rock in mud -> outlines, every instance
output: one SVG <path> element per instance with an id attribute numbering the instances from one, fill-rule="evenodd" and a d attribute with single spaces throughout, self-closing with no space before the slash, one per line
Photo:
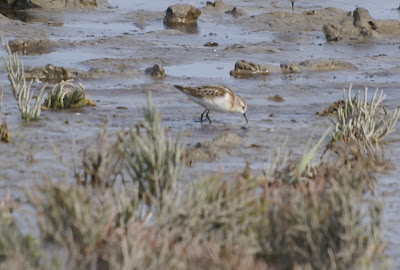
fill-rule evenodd
<path id="1" fill-rule="evenodd" d="M 267 99 L 267 100 L 275 102 L 283 102 L 285 101 L 283 97 L 279 95 L 275 95 L 273 96 L 269 96 Z"/>
<path id="2" fill-rule="evenodd" d="M 363 41 L 367 41 L 371 39 L 381 39 L 400 35 L 400 22 L 393 20 L 375 20 L 371 17 L 366 9 L 358 8 L 353 12 L 349 12 L 336 8 L 330 7 L 316 11 L 306 11 L 302 13 L 277 12 L 265 13 L 257 15 L 237 18 L 238 22 L 244 27 L 247 27 L 253 31 L 264 31 L 283 32 L 288 31 L 293 32 L 308 31 L 323 31 L 328 41 L 350 40 Z"/>
<path id="3" fill-rule="evenodd" d="M 234 70 L 231 70 L 230 73 L 231 76 L 239 78 L 242 77 L 248 77 L 254 75 L 266 75 L 270 73 L 271 72 L 275 72 L 279 70 L 278 68 L 273 66 L 260 64 L 243 60 L 238 60 L 235 64 Z"/>
<path id="4" fill-rule="evenodd" d="M 202 46 L 209 47 L 216 47 L 220 45 L 216 42 L 213 42 L 211 41 L 206 43 Z"/>
<path id="5" fill-rule="evenodd" d="M 145 70 L 145 73 L 148 74 L 149 74 L 154 77 L 165 77 L 166 75 L 164 68 L 160 65 L 158 64 L 156 64 L 152 67 L 150 67 Z"/>
<path id="6" fill-rule="evenodd" d="M 207 1 L 206 6 L 209 7 L 221 8 L 225 8 L 226 7 L 225 3 L 221 0 L 216 0 L 215 2 Z"/>
<path id="7" fill-rule="evenodd" d="M 357 8 L 353 13 L 353 17 L 349 16 L 343 20 L 333 24 L 325 24 L 322 29 L 328 41 L 350 40 L 365 41 L 373 38 L 377 39 L 381 38 L 397 36 L 400 35 L 400 22 L 392 20 L 374 20 L 366 9 L 362 8 Z"/>
<path id="8" fill-rule="evenodd" d="M 242 10 L 238 8 L 234 7 L 233 6 L 232 10 L 225 11 L 226 14 L 230 14 L 236 17 L 245 15 L 245 12 Z"/>
<path id="9" fill-rule="evenodd" d="M 342 36 L 341 31 L 337 26 L 333 25 L 324 25 L 322 30 L 326 37 L 327 41 L 339 41 L 343 39 L 343 34 Z"/>
<path id="10" fill-rule="evenodd" d="M 111 63 L 110 66 L 107 66 L 107 59 L 99 59 L 102 64 L 103 68 L 95 67 L 92 68 L 88 71 L 84 71 L 73 68 L 62 67 L 49 64 L 43 67 L 26 68 L 25 73 L 26 79 L 38 79 L 42 81 L 49 82 L 58 82 L 62 80 L 66 81 L 70 79 L 100 79 L 116 77 L 121 78 L 131 78 L 132 76 L 143 75 L 143 70 L 138 70 L 124 64 L 117 64 Z"/>
<path id="11" fill-rule="evenodd" d="M 165 24 L 169 25 L 178 24 L 197 24 L 197 20 L 201 13 L 200 9 L 197 8 L 191 5 L 185 4 L 177 4 L 169 7 L 166 11 L 166 15 L 164 19 Z"/>
<path id="12" fill-rule="evenodd" d="M 38 8 L 47 9 L 70 8 L 96 8 L 102 6 L 107 6 L 108 4 L 107 0 L 60 0 L 56 1 L 42 0 L 2 0 L 0 3 L 0 8 L 13 9 L 21 9 Z"/>
<path id="13" fill-rule="evenodd" d="M 353 25 L 356 27 L 358 27 L 363 28 L 361 27 L 370 28 L 374 30 L 375 30 L 378 28 L 374 19 L 372 18 L 367 9 L 363 8 L 356 8 L 356 9 L 353 13 Z"/>
<path id="14" fill-rule="evenodd" d="M 297 64 L 287 62 L 289 63 L 281 63 L 280 67 L 282 71 L 284 74 L 295 73 L 299 73 L 301 71 L 301 67 Z"/>
<path id="15" fill-rule="evenodd" d="M 32 55 L 39 54 L 44 54 L 49 53 L 53 51 L 52 48 L 56 46 L 56 42 L 46 39 L 30 38 L 32 39 L 22 38 L 18 38 L 20 39 L 13 40 L 9 42 L 9 45 L 12 52 L 21 52 L 24 54 Z"/>
<path id="16" fill-rule="evenodd" d="M 25 75 L 26 79 L 30 80 L 31 79 L 38 79 L 42 81 L 60 81 L 62 80 L 66 81 L 70 79 L 77 79 L 81 73 L 76 69 L 67 68 L 63 67 L 55 66 L 51 64 L 49 64 L 44 67 L 37 67 L 29 69 L 25 71 Z"/>
<path id="17" fill-rule="evenodd" d="M 337 110 L 338 112 L 339 107 L 343 107 L 344 105 L 344 101 L 342 100 L 334 102 L 332 104 L 327 107 L 321 112 L 316 112 L 316 115 L 323 116 L 332 116 L 337 115 Z"/>

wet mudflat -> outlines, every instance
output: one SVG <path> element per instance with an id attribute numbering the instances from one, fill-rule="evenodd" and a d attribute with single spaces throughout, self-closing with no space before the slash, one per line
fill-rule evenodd
<path id="1" fill-rule="evenodd" d="M 98 106 L 57 112 L 44 110 L 41 121 L 24 123 L 10 89 L 4 65 L 0 66 L 0 78 L 4 86 L 2 111 L 7 121 L 12 138 L 10 144 L 0 144 L 0 184 L 4 194 L 9 187 L 15 196 L 22 196 L 22 187 L 46 177 L 56 179 L 66 178 L 69 171 L 57 158 L 52 148 L 56 147 L 67 161 L 72 159 L 71 140 L 77 140 L 77 151 L 93 140 L 107 119 L 112 133 L 142 121 L 142 107 L 146 101 L 147 92 L 152 91 L 153 101 L 162 113 L 163 125 L 168 126 L 175 137 L 180 131 L 188 149 L 194 149 L 190 154 L 191 166 L 184 168 L 182 179 L 194 179 L 222 170 L 227 176 L 243 169 L 247 161 L 256 174 L 268 166 L 269 159 L 275 149 L 280 146 L 299 155 L 305 151 L 309 142 L 318 140 L 330 123 L 328 119 L 315 114 L 342 97 L 342 90 L 352 83 L 354 89 L 361 90 L 365 87 L 383 89 L 387 97 L 384 105 L 390 111 L 400 103 L 399 62 L 400 36 L 379 36 L 370 40 L 343 40 L 327 42 L 321 26 L 324 19 L 333 20 L 341 11 L 324 9 L 333 6 L 329 1 L 319 1 L 317 6 L 313 1 L 298 1 L 293 15 L 289 1 L 227 1 L 222 8 L 206 6 L 204 1 L 199 7 L 202 12 L 196 29 L 169 29 L 162 24 L 167 6 L 182 1 L 158 2 L 141 1 L 137 2 L 110 0 L 110 7 L 95 10 L 49 11 L 33 10 L 19 14 L 16 18 L 23 21 L 5 28 L 4 36 L 8 41 L 20 38 L 49 40 L 48 50 L 23 54 L 22 59 L 27 68 L 43 67 L 49 64 L 68 68 L 76 80 L 82 83 L 90 96 Z M 386 201 L 385 224 L 385 237 L 388 242 L 388 253 L 399 268 L 400 225 L 399 172 L 400 157 L 399 130 L 389 136 L 384 154 L 397 167 L 388 174 L 378 176 L 377 188 Z M 240 115 L 209 113 L 214 123 L 201 125 L 199 118 L 203 110 L 174 88 L 174 84 L 193 86 L 208 84 L 225 84 L 247 100 L 249 124 Z M 276 71 L 266 75 L 238 78 L 229 75 L 239 59 L 275 67 Z M 356 68 L 317 67 L 302 70 L 297 73 L 284 73 L 279 70 L 282 63 L 299 63 L 312 59 L 318 63 L 328 60 L 342 61 Z M 367 8 L 375 19 L 399 19 L 400 15 L 393 7 L 385 9 L 363 1 L 358 6 Z M 144 71 L 155 64 L 163 65 L 167 76 L 160 78 L 151 77 Z M 355 4 L 336 4 L 346 12 L 355 10 Z M 240 17 L 224 12 L 234 7 L 244 11 Z M 219 46 L 203 46 L 212 41 Z M 212 144 L 213 140 L 226 142 L 222 144 Z M 280 95 L 284 100 L 271 98 Z M 199 5 L 187 0 L 188 4 Z M 7 54 L 3 48 L 1 55 Z"/>

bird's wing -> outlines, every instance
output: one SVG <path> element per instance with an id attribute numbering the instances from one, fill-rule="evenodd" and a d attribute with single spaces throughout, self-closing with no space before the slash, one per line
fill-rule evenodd
<path id="1" fill-rule="evenodd" d="M 175 87 L 186 94 L 199 98 L 208 97 L 222 97 L 226 95 L 224 94 L 230 94 L 228 95 L 234 96 L 234 94 L 232 90 L 227 87 L 218 85 L 210 85 L 195 87 L 186 87 L 175 85 Z"/>

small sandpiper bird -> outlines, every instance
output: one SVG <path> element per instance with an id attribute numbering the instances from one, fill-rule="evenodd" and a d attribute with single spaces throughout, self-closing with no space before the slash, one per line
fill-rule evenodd
<path id="1" fill-rule="evenodd" d="M 203 120 L 203 117 L 206 113 L 206 117 L 209 121 L 211 125 L 212 121 L 209 117 L 210 110 L 220 112 L 241 113 L 244 117 L 248 124 L 248 120 L 245 113 L 247 109 L 247 105 L 245 100 L 242 97 L 235 95 L 233 91 L 229 88 L 225 86 L 219 85 L 210 85 L 195 87 L 185 87 L 177 85 L 173 85 L 178 89 L 188 96 L 192 100 L 207 109 L 201 114 L 200 120 L 202 124 Z"/>

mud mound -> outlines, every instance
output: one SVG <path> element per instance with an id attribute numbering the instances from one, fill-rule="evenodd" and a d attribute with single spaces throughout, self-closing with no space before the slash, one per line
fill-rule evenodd
<path id="1" fill-rule="evenodd" d="M 353 16 L 349 16 L 344 20 L 331 24 L 325 24 L 323 27 L 323 31 L 328 41 L 350 40 L 354 40 L 365 41 L 372 38 L 376 39 L 396 36 L 400 34 L 400 22 L 392 20 L 374 20 L 366 9 L 362 8 L 355 8 L 357 9 L 353 12 Z"/>
<path id="2" fill-rule="evenodd" d="M 240 19 L 241 24 L 256 31 L 271 31 L 275 32 L 292 31 L 323 31 L 328 41 L 350 40 L 367 41 L 372 38 L 377 39 L 381 39 L 400 35 L 400 22 L 393 20 L 374 20 L 366 9 L 362 8 L 355 9 L 354 12 L 349 12 L 339 9 L 331 7 L 321 10 L 306 11 L 300 14 L 285 12 L 276 12 L 260 14 L 251 18 L 244 18 Z"/>
<path id="3" fill-rule="evenodd" d="M 234 70 L 230 70 L 230 75 L 237 78 L 253 76 L 254 75 L 266 75 L 270 73 L 271 72 L 276 72 L 280 70 L 276 67 L 271 65 L 266 65 L 247 61 L 243 60 L 238 60 L 235 64 Z"/>
<path id="4" fill-rule="evenodd" d="M 21 52 L 24 54 L 33 55 L 44 54 L 52 52 L 54 47 L 56 46 L 56 42 L 46 39 L 31 38 L 31 39 L 24 38 L 20 38 L 10 41 L 9 44 L 10 48 L 13 53 L 16 52 Z"/>
<path id="5" fill-rule="evenodd" d="M 61 0 L 57 1 L 39 0 L 16 0 L 12 1 L 0 1 L 0 8 L 13 9 L 23 9 L 36 8 L 49 9 L 70 8 L 96 8 L 102 6 L 107 6 L 108 4 L 107 0 Z"/>

